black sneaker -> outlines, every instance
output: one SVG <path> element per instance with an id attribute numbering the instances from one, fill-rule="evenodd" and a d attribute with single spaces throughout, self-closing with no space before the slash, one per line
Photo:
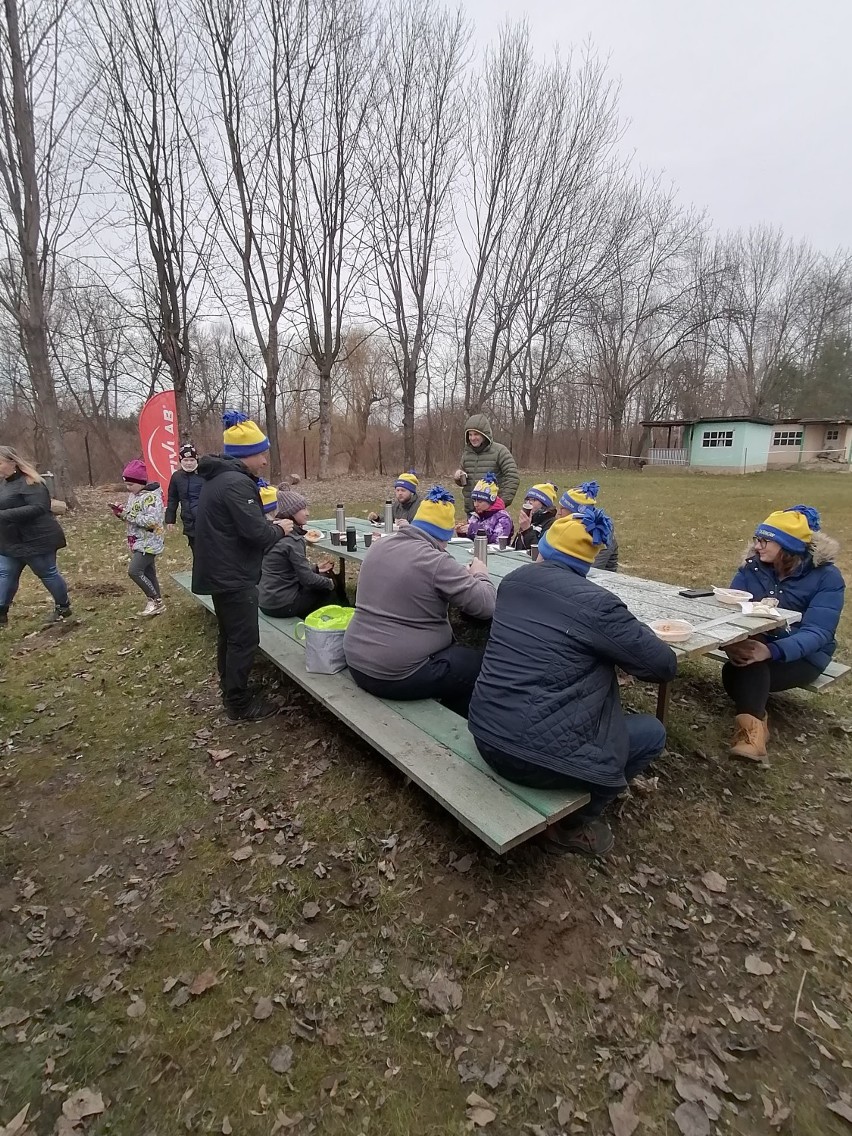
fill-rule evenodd
<path id="1" fill-rule="evenodd" d="M 8 610 L 4 608 L 0 610 L 0 627 L 4 627 L 8 625 Z"/>
<path id="2" fill-rule="evenodd" d="M 72 616 L 72 610 L 70 606 L 62 607 L 57 606 L 51 614 L 45 620 L 43 626 L 48 627 L 62 622 Z"/>
<path id="3" fill-rule="evenodd" d="M 578 825 L 570 826 L 569 822 L 561 822 L 554 825 L 547 831 L 545 838 L 547 850 L 556 855 L 579 854 L 591 857 L 601 857 L 610 851 L 614 844 L 614 837 L 608 826 L 600 820 L 587 820 Z"/>
<path id="4" fill-rule="evenodd" d="M 243 708 L 226 707 L 226 715 L 231 722 L 251 722 L 260 721 L 280 713 L 279 706 L 259 696 L 252 699 L 248 706 Z"/>

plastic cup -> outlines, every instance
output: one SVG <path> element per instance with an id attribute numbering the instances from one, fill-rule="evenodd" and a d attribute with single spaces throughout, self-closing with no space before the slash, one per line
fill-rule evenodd
<path id="1" fill-rule="evenodd" d="M 373 533 L 364 533 L 363 540 L 365 549 L 370 548 L 373 538 Z"/>
<path id="2" fill-rule="evenodd" d="M 508 542 L 508 538 L 504 536 L 498 536 L 498 546 L 501 551 L 506 550 Z"/>
<path id="3" fill-rule="evenodd" d="M 340 533 L 335 531 L 330 534 L 332 546 L 340 546 Z"/>

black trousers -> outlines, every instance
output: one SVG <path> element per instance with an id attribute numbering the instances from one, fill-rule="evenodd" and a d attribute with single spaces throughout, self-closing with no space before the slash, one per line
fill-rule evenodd
<path id="1" fill-rule="evenodd" d="M 374 696 L 405 701 L 432 698 L 441 702 L 444 706 L 466 718 L 472 693 L 481 667 L 484 651 L 453 644 L 449 647 L 432 655 L 419 669 L 406 678 L 394 680 L 378 679 L 367 675 L 349 666 L 349 670 L 357 686 Z"/>
<path id="2" fill-rule="evenodd" d="M 821 668 L 804 660 L 797 660 L 792 662 L 766 661 L 739 667 L 729 662 L 722 666 L 722 679 L 725 690 L 734 702 L 737 714 L 748 714 L 762 719 L 765 715 L 769 694 L 805 686 L 822 673 Z"/>
<path id="3" fill-rule="evenodd" d="M 194 555 L 194 543 L 195 539 L 194 535 L 185 534 L 190 550 Z"/>
<path id="4" fill-rule="evenodd" d="M 248 681 L 259 639 L 257 587 L 251 587 L 234 592 L 212 594 L 212 599 L 218 627 L 217 664 L 223 700 L 226 706 L 238 711 L 246 709 L 251 700 L 248 688 Z"/>
<path id="5" fill-rule="evenodd" d="M 338 598 L 333 591 L 306 590 L 300 591 L 293 603 L 279 609 L 261 608 L 264 614 L 273 618 L 303 618 L 322 607 L 334 602 Z"/>

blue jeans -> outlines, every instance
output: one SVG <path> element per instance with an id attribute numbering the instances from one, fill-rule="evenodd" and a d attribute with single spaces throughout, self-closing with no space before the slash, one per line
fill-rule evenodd
<path id="1" fill-rule="evenodd" d="M 65 608 L 69 606 L 68 588 L 65 581 L 58 569 L 56 559 L 56 552 L 21 558 L 0 555 L 0 608 L 8 608 L 17 592 L 21 575 L 25 566 L 29 566 L 33 573 L 38 576 L 54 600 L 57 607 Z"/>
<path id="2" fill-rule="evenodd" d="M 607 805 L 619 795 L 621 790 L 578 779 L 534 764 L 526 760 L 500 752 L 474 738 L 478 749 L 484 759 L 499 775 L 511 781 L 531 787 L 545 789 L 575 789 L 590 793 L 590 803 L 567 818 L 569 824 L 599 816 Z M 658 718 L 645 714 L 627 714 L 624 718 L 629 740 L 628 756 L 624 768 L 624 777 L 628 783 L 644 771 L 665 747 L 667 733 Z"/>

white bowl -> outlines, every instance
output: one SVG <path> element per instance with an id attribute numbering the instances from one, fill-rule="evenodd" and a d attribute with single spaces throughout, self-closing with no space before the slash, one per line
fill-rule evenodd
<path id="1" fill-rule="evenodd" d="M 314 528 L 309 528 L 305 535 L 305 540 L 310 543 L 317 543 L 323 539 L 325 535 L 322 531 Z"/>
<path id="2" fill-rule="evenodd" d="M 680 643 L 688 641 L 694 633 L 694 626 L 687 621 L 675 619 L 653 621 L 649 626 L 660 639 L 668 643 Z"/>
<path id="3" fill-rule="evenodd" d="M 750 592 L 742 590 L 727 588 L 719 588 L 713 587 L 714 595 L 717 601 L 728 606 L 737 606 L 744 602 L 750 602 L 753 598 Z"/>

